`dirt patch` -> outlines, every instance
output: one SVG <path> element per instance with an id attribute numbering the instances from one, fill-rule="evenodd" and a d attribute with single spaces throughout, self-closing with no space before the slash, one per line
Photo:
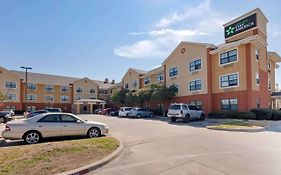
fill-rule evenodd
<path id="1" fill-rule="evenodd" d="M 38 175 L 43 174 L 53 174 L 75 169 L 94 162 L 99 160 L 105 157 L 111 153 L 119 147 L 119 143 L 116 139 L 109 137 L 103 137 L 105 138 L 85 139 L 76 140 L 57 142 L 45 143 L 34 145 L 28 145 L 13 147 L 0 148 L 0 175 L 4 175 L 9 174 L 13 175 L 20 174 Z"/>

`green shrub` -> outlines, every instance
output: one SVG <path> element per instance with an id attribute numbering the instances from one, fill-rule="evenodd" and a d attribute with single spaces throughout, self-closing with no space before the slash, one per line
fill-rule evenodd
<path id="1" fill-rule="evenodd" d="M 252 109 L 251 112 L 252 112 L 256 115 L 256 119 L 259 120 L 271 120 L 272 118 L 273 110 L 271 109 Z"/>
<path id="2" fill-rule="evenodd" d="M 281 120 L 281 110 L 274 110 L 272 114 L 272 120 Z"/>
<path id="3" fill-rule="evenodd" d="M 222 118 L 222 116 L 226 113 L 223 111 L 218 111 L 216 112 L 212 112 L 208 113 L 208 118 L 214 119 L 218 119 Z"/>

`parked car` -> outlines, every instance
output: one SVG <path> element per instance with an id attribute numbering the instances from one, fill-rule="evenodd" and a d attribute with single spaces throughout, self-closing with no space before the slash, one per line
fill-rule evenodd
<path id="1" fill-rule="evenodd" d="M 15 112 L 11 109 L 7 109 L 2 112 L 7 112 L 11 114 L 11 116 L 15 116 Z"/>
<path id="2" fill-rule="evenodd" d="M 45 114 L 40 114 L 28 119 L 17 120 L 13 121 L 7 123 L 5 129 L 2 133 L 2 137 L 6 139 L 17 140 L 22 139 L 28 144 L 34 144 L 40 142 L 44 138 L 66 136 L 86 136 L 90 138 L 97 137 L 108 134 L 108 127 L 106 124 L 90 121 L 83 120 L 72 114 L 68 113 L 43 113 Z"/>
<path id="3" fill-rule="evenodd" d="M 118 116 L 119 115 L 121 117 L 129 117 L 129 111 L 133 108 L 131 107 L 121 107 L 119 110 Z"/>
<path id="4" fill-rule="evenodd" d="M 11 113 L 5 111 L 1 111 L 0 114 L 0 123 L 5 123 L 11 120 L 12 120 L 12 118 Z"/>
<path id="5" fill-rule="evenodd" d="M 28 113 L 27 117 L 30 118 L 40 114 L 47 113 L 49 112 L 46 110 L 38 110 L 36 111 L 32 111 Z"/>
<path id="6" fill-rule="evenodd" d="M 102 115 L 106 115 L 111 114 L 109 113 L 115 109 L 110 108 L 106 108 L 102 110 L 100 114 Z"/>
<path id="7" fill-rule="evenodd" d="M 114 110 L 110 112 L 110 115 L 113 116 L 118 116 L 119 112 L 119 110 Z"/>
<path id="8" fill-rule="evenodd" d="M 101 109 L 96 109 L 96 111 L 95 109 L 93 113 L 95 114 L 99 114 L 101 111 Z"/>
<path id="9" fill-rule="evenodd" d="M 188 121 L 196 119 L 199 120 L 204 120 L 205 118 L 205 113 L 201 110 L 196 107 L 196 106 L 188 104 L 178 103 L 174 103 L 169 106 L 168 115 L 168 117 L 170 117 L 172 122 L 174 122 L 178 119 L 180 118 L 181 119 L 185 122 L 190 122 Z"/>
<path id="10" fill-rule="evenodd" d="M 132 108 L 129 112 L 129 117 L 138 118 L 145 117 L 149 117 L 153 118 L 154 117 L 154 113 L 151 111 L 145 109 L 139 108 Z"/>
<path id="11" fill-rule="evenodd" d="M 61 108 L 45 108 L 46 111 L 51 112 L 57 112 L 61 113 L 62 112 Z"/>

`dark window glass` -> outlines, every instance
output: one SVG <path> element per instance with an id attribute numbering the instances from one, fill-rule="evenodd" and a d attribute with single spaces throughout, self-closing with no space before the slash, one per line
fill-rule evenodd
<path id="1" fill-rule="evenodd" d="M 235 49 L 236 50 L 231 50 L 231 51 L 220 54 L 220 64 L 224 64 L 232 62 L 237 61 L 237 50 Z"/>
<path id="2" fill-rule="evenodd" d="M 61 118 L 62 122 L 72 123 L 76 123 L 77 121 L 77 119 L 72 116 L 68 115 L 63 115 L 65 114 L 61 115 Z"/>
<path id="3" fill-rule="evenodd" d="M 39 122 L 60 122 L 60 118 L 59 120 L 60 116 L 57 114 L 50 114 L 52 115 L 48 115 L 38 121 Z"/>

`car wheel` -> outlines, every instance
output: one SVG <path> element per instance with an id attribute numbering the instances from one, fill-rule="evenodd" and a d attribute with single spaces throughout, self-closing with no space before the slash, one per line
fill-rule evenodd
<path id="1" fill-rule="evenodd" d="M 171 117 L 171 122 L 176 122 L 176 118 L 175 117 Z"/>
<path id="2" fill-rule="evenodd" d="M 42 137 L 41 134 L 37 131 L 30 131 L 26 133 L 25 133 L 23 138 L 25 143 L 30 144 L 35 144 L 41 141 Z"/>
<path id="3" fill-rule="evenodd" d="M 183 120 L 184 120 L 185 123 L 188 123 L 190 120 L 190 116 L 191 115 L 187 114 L 186 115 Z"/>
<path id="4" fill-rule="evenodd" d="M 87 134 L 88 137 L 91 138 L 95 138 L 100 136 L 101 134 L 101 133 L 100 129 L 95 127 L 96 128 L 90 128 Z"/>
<path id="5" fill-rule="evenodd" d="M 129 118 L 130 117 L 129 114 L 126 114 L 126 117 Z"/>
<path id="6" fill-rule="evenodd" d="M 151 118 L 154 118 L 154 114 L 152 112 L 150 115 Z"/>
<path id="7" fill-rule="evenodd" d="M 201 114 L 200 119 L 200 120 L 204 121 L 202 120 L 205 120 L 205 114 Z"/>
<path id="8" fill-rule="evenodd" d="M 137 117 L 138 119 L 142 117 L 141 116 L 140 114 L 137 114 Z"/>
<path id="9" fill-rule="evenodd" d="M 6 119 L 3 117 L 0 118 L 0 123 L 6 123 Z"/>

